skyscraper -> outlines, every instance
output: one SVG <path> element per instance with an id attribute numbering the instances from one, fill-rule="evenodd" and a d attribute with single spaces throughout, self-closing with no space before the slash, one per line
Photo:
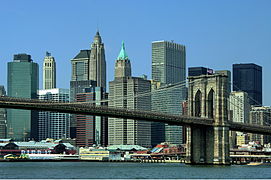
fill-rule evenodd
<path id="1" fill-rule="evenodd" d="M 243 91 L 248 93 L 249 101 L 250 105 L 262 105 L 262 67 L 258 65 L 251 63 L 247 63 L 249 64 L 233 64 L 233 91 Z"/>
<path id="2" fill-rule="evenodd" d="M 70 136 L 70 115 L 66 113 L 52 112 L 44 111 L 40 111 L 39 114 L 38 122 L 39 136 L 39 140 L 43 140 L 47 138 L 59 139 L 64 138 L 69 138 Z M 38 90 L 38 98 L 41 100 L 47 100 L 55 102 L 69 102 L 69 89 L 65 89 L 55 88 L 55 89 Z"/>
<path id="3" fill-rule="evenodd" d="M 109 106 L 113 107 L 117 107 L 131 109 L 138 109 L 147 111 L 151 109 L 150 95 L 142 96 L 136 96 L 143 93 L 147 93 L 151 91 L 151 85 L 150 81 L 142 78 L 136 77 L 131 77 L 131 68 L 130 61 L 127 54 L 123 42 L 122 47 L 118 57 L 115 63 L 115 77 L 114 81 L 109 82 Z M 109 145 L 118 145 L 125 144 L 147 146 L 151 146 L 151 124 L 150 122 L 127 119 L 113 118 L 109 118 L 108 127 L 108 137 Z"/>
<path id="4" fill-rule="evenodd" d="M 46 52 L 46 55 L 44 59 L 43 66 L 43 89 L 52 89 L 56 88 L 56 65 L 54 57 L 53 58 L 49 52 Z"/>
<path id="5" fill-rule="evenodd" d="M 13 62 L 8 62 L 8 96 L 14 97 L 18 97 L 36 99 L 37 97 L 37 92 L 39 84 L 39 77 L 38 64 L 32 60 L 30 55 L 24 54 L 15 54 Z M 8 137 L 16 140 L 37 139 L 38 134 L 37 127 L 38 119 L 36 111 L 22 110 L 12 109 L 8 109 L 7 114 L 7 119 Z"/>
<path id="6" fill-rule="evenodd" d="M 98 31 L 97 31 L 96 35 L 95 35 L 93 43 L 91 45 L 90 59 L 89 72 L 89 80 L 97 81 L 97 86 L 106 89 L 106 67 L 105 54 L 104 45 L 102 42 L 101 36 L 100 35 Z"/>
<path id="7" fill-rule="evenodd" d="M 77 128 L 76 137 L 76 145 L 82 147 L 97 145 L 107 146 L 108 144 L 108 124 L 107 117 L 94 116 L 88 115 L 78 115 L 80 114 L 76 115 Z M 92 88 L 87 88 L 85 89 L 85 93 L 78 93 L 76 96 L 76 101 L 79 102 L 88 102 L 92 104 L 99 105 L 106 105 L 107 103 L 103 102 L 99 102 L 102 100 L 107 99 L 107 94 L 102 87 L 90 87 Z M 98 101 L 94 104 L 93 101 Z"/>
<path id="8" fill-rule="evenodd" d="M 71 81 L 78 81 L 89 80 L 89 68 L 90 54 L 90 50 L 80 50 L 80 51 L 72 60 L 71 58 L 72 68 L 72 76 Z"/>
<path id="9" fill-rule="evenodd" d="M 6 138 L 7 125 L 6 120 L 6 109 L 2 108 L 0 108 L 0 139 Z M 0 86 L 0 96 L 5 96 L 6 94 L 6 92 L 4 86 Z"/>
<path id="10" fill-rule="evenodd" d="M 185 85 L 181 86 L 177 88 L 168 88 L 168 90 L 163 87 L 170 86 L 176 83 L 185 83 L 186 77 L 186 57 L 185 46 L 173 42 L 163 41 L 156 41 L 152 43 L 152 79 L 157 82 L 160 82 L 160 86 L 159 89 L 165 89 L 161 95 L 161 91 L 152 93 L 152 111 L 156 111 L 165 113 L 181 115 L 182 111 L 181 103 L 186 99 L 186 90 Z M 152 144 L 161 143 L 154 139 L 159 136 L 164 137 L 164 141 L 175 144 L 182 144 L 182 127 L 178 126 L 172 126 L 159 123 L 152 123 Z M 165 129 L 164 134 L 160 133 L 163 128 Z"/>
<path id="11" fill-rule="evenodd" d="M 104 45 L 100 35 L 98 31 L 95 36 L 90 50 L 82 50 L 71 60 L 72 66 L 72 77 L 70 83 L 70 98 L 71 102 L 76 101 L 76 93 L 84 93 L 85 88 L 94 87 L 94 86 L 101 87 L 106 89 L 106 69 L 105 54 Z M 76 137 L 76 122 L 74 114 L 71 119 L 71 136 L 72 138 Z"/>

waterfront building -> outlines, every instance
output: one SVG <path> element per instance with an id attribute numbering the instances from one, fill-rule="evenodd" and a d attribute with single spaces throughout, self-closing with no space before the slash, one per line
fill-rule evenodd
<path id="1" fill-rule="evenodd" d="M 213 69 L 211 69 L 204 67 L 189 67 L 188 70 L 188 76 L 195 76 L 206 75 L 210 75 L 214 73 Z"/>
<path id="2" fill-rule="evenodd" d="M 254 108 L 253 106 L 250 112 L 250 124 L 255 124 L 259 125 L 270 126 L 271 124 L 271 107 L 265 106 L 259 107 L 255 106 Z M 251 142 L 252 141 L 258 142 L 262 145 L 266 144 L 271 143 L 271 136 L 269 135 L 251 134 L 250 132 L 249 136 Z"/>
<path id="3" fill-rule="evenodd" d="M 108 126 L 107 117 L 94 116 L 86 115 L 81 115 L 77 114 L 76 117 L 77 128 L 76 135 L 76 145 L 80 147 L 89 147 L 94 145 L 103 146 L 105 146 L 104 147 L 108 145 Z M 87 88 L 85 89 L 85 93 L 78 93 L 76 96 L 76 101 L 79 102 L 88 102 L 94 105 L 107 105 L 107 102 L 103 102 L 101 101 L 107 99 L 107 94 L 103 88 L 101 87 L 90 87 L 92 88 Z M 95 103 L 92 102 L 95 101 Z"/>
<path id="4" fill-rule="evenodd" d="M 7 125 L 6 120 L 6 109 L 2 108 L 0 108 L 0 139 L 2 139 L 6 138 Z M 4 86 L 0 86 L 0 96 L 5 96 L 6 94 L 6 92 Z"/>
<path id="5" fill-rule="evenodd" d="M 41 140 L 48 138 L 56 139 L 69 138 L 70 136 L 70 115 L 66 113 L 53 112 L 45 111 L 40 111 L 39 114 L 38 122 L 39 136 L 38 136 L 40 141 Z M 56 102 L 69 102 L 69 89 L 54 88 L 56 89 L 52 89 L 40 90 L 38 92 L 38 98 L 41 100 L 46 100 Z"/>
<path id="6" fill-rule="evenodd" d="M 156 41 L 152 43 L 152 79 L 157 82 L 161 82 L 159 86 L 155 91 L 154 87 L 152 94 L 152 111 L 154 111 L 178 115 L 182 114 L 182 110 L 181 103 L 186 100 L 186 90 L 185 86 L 186 74 L 186 57 L 185 46 L 173 42 L 163 41 Z M 174 126 L 160 123 L 153 123 L 152 128 L 152 146 L 157 144 L 165 141 L 174 144 L 182 144 L 182 127 L 178 126 Z M 165 87 L 177 85 L 176 83 L 181 83 L 178 87 L 167 88 Z M 166 89 L 162 92 L 157 90 L 162 88 Z M 164 128 L 164 133 L 160 131 Z M 156 138 L 159 136 L 158 141 L 158 142 Z M 161 140 L 164 138 L 162 142 Z"/>
<path id="7" fill-rule="evenodd" d="M 115 77 L 113 81 L 109 82 L 109 106 L 118 108 L 137 109 L 147 111 L 151 110 L 151 103 L 150 94 L 143 96 L 138 96 L 139 94 L 146 93 L 150 93 L 151 89 L 151 84 L 149 80 L 142 78 L 136 77 L 132 77 L 131 70 L 130 60 L 127 54 L 123 42 L 122 45 L 121 50 L 117 59 L 115 63 Z M 147 147 L 151 145 L 151 124 L 150 122 L 134 120 L 130 119 L 114 118 L 109 118 L 108 127 L 108 137 L 109 145 L 138 145 Z"/>
<path id="8" fill-rule="evenodd" d="M 44 140 L 38 142 L 34 141 L 27 141 L 29 142 L 23 141 L 25 142 L 19 141 L 14 141 L 11 139 L 5 139 L 9 141 L 7 141 L 2 143 L 0 143 L 0 156 L 1 160 L 5 155 L 11 154 L 18 157 L 21 155 L 26 155 L 28 156 L 25 156 L 30 158 L 36 155 L 36 159 L 41 159 L 43 160 L 48 158 L 49 156 L 52 160 L 52 155 L 51 157 L 48 155 L 53 154 L 59 154 L 64 152 L 67 154 L 75 154 L 76 152 L 76 148 L 72 145 L 69 143 L 64 143 L 60 140 L 51 141 L 51 142 Z"/>
<path id="9" fill-rule="evenodd" d="M 233 91 L 243 91 L 248 93 L 249 101 L 250 105 L 262 105 L 262 67 L 258 65 L 251 63 L 247 63 L 249 64 L 233 64 Z"/>
<path id="10" fill-rule="evenodd" d="M 15 54 L 14 57 L 13 62 L 8 62 L 8 82 L 7 95 L 11 97 L 20 97 L 24 98 L 37 99 L 37 92 L 39 85 L 39 75 L 38 64 L 32 60 L 30 55 L 24 54 Z M 8 137 L 17 140 L 37 139 L 38 135 L 38 115 L 37 111 L 11 109 L 7 109 L 7 121 Z"/>
<path id="11" fill-rule="evenodd" d="M 52 89 L 56 88 L 56 65 L 55 60 L 53 56 L 51 56 L 51 53 L 47 52 L 46 51 L 46 55 L 44 59 L 43 66 L 43 89 Z"/>

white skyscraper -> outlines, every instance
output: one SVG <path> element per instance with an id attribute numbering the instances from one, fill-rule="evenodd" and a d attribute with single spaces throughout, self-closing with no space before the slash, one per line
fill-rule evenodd
<path id="1" fill-rule="evenodd" d="M 70 136 L 70 115 L 66 113 L 52 112 L 44 111 L 40 111 L 39 114 L 38 124 L 39 132 L 39 140 L 44 140 L 42 139 L 50 138 L 57 139 L 66 138 Z M 39 90 L 38 93 L 38 98 L 41 100 L 48 100 L 56 102 L 69 102 L 69 89 L 65 89 L 55 88 L 56 89 Z"/>
<path id="2" fill-rule="evenodd" d="M 49 52 L 46 52 L 46 55 L 44 59 L 43 66 L 43 89 L 51 89 L 56 88 L 56 65 L 54 57 L 53 58 Z"/>
<path id="3" fill-rule="evenodd" d="M 235 122 L 245 123 L 249 123 L 249 116 L 250 106 L 249 102 L 248 95 L 246 92 L 238 91 L 240 92 L 234 91 L 230 93 L 230 109 L 232 116 L 232 121 Z"/>

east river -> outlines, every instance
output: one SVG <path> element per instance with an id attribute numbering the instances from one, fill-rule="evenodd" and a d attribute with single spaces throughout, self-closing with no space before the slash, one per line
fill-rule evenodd
<path id="1" fill-rule="evenodd" d="M 250 166 L 244 165 L 220 166 L 193 166 L 176 163 L 131 163 L 85 162 L 0 162 L 0 177 L 6 179 L 10 178 L 15 179 L 43 179 L 47 178 L 52 179 L 65 179 L 74 178 L 78 179 L 89 178 L 107 178 L 121 179 L 132 178 L 141 179 L 148 178 L 153 179 L 188 178 L 233 178 L 237 179 L 242 178 L 242 179 L 247 178 L 257 179 L 262 178 L 271 178 L 271 165 Z"/>

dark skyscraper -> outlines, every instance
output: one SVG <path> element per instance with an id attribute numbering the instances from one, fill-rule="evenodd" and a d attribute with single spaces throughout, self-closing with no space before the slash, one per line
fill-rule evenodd
<path id="1" fill-rule="evenodd" d="M 30 55 L 24 54 L 18 54 L 14 56 L 14 61 L 8 63 L 8 96 L 14 97 L 18 97 L 36 99 L 37 97 L 37 92 L 39 85 L 39 77 L 38 64 L 32 60 Z M 36 111 L 11 109 L 8 109 L 7 114 L 7 119 L 8 137 L 17 140 L 26 140 L 30 138 L 37 138 L 38 134 L 37 127 L 38 120 L 37 115 L 38 115 Z"/>
<path id="2" fill-rule="evenodd" d="M 249 103 L 252 105 L 262 105 L 262 67 L 258 65 L 251 63 L 247 63 L 249 64 L 233 64 L 233 91 L 243 91 L 248 93 L 249 99 Z"/>

